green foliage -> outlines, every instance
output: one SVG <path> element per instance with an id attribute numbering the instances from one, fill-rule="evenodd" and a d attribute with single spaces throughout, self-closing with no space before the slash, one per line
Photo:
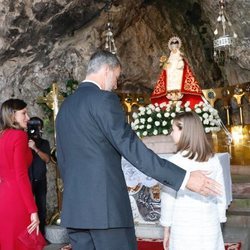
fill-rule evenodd
<path id="1" fill-rule="evenodd" d="M 44 117 L 43 121 L 44 119 L 44 131 L 49 134 L 54 133 L 54 123 L 53 110 L 49 107 L 48 107 L 46 103 L 38 103 L 41 107 L 43 111 L 45 119 Z M 65 91 L 61 90 L 60 91 L 61 95 L 65 98 L 74 93 L 74 92 L 77 88 L 79 83 L 78 81 L 73 79 L 70 79 L 66 81 L 65 86 Z M 43 95 L 45 98 L 52 90 L 52 84 L 51 86 L 45 89 L 44 88 Z"/>

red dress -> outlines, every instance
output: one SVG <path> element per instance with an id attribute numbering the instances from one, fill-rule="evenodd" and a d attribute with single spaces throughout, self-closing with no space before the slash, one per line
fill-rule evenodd
<path id="1" fill-rule="evenodd" d="M 27 133 L 21 130 L 8 129 L 2 134 L 0 134 L 0 250 L 28 250 L 18 239 L 18 237 L 27 227 L 31 223 L 30 218 L 31 213 L 37 212 L 37 209 L 33 195 L 28 175 L 28 167 L 30 166 L 32 158 L 32 153 L 28 146 L 28 140 Z"/>

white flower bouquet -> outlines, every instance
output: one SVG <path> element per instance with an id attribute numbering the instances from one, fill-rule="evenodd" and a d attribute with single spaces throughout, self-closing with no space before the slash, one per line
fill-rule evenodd
<path id="1" fill-rule="evenodd" d="M 172 121 L 176 114 L 186 111 L 191 111 L 190 104 L 189 102 L 186 102 L 183 107 L 181 101 L 175 102 L 170 101 L 168 104 L 164 103 L 154 105 L 150 104 L 144 107 L 140 107 L 138 111 L 133 113 L 133 122 L 131 123 L 132 129 L 136 131 L 137 135 L 140 137 L 150 136 L 163 134 L 164 135 L 169 135 L 172 125 Z M 220 124 L 221 122 L 218 111 L 208 104 L 201 102 L 195 105 L 193 110 L 198 114 L 204 126 L 205 132 L 208 133 L 213 131 L 218 132 L 221 128 Z"/>

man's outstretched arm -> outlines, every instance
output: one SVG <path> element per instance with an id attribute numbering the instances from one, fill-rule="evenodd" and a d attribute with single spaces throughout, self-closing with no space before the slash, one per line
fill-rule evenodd
<path id="1" fill-rule="evenodd" d="M 194 171 L 190 172 L 190 175 L 186 185 L 186 189 L 187 188 L 192 191 L 196 192 L 202 195 L 208 196 L 209 195 L 218 195 L 222 193 L 222 189 L 221 185 L 214 180 L 208 177 L 209 171 L 205 171 L 197 170 L 198 171 Z"/>

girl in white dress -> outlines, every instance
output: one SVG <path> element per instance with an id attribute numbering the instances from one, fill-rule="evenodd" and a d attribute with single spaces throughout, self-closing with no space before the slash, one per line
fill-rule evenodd
<path id="1" fill-rule="evenodd" d="M 226 222 L 226 203 L 222 167 L 218 159 L 214 154 L 210 145 L 206 137 L 202 123 L 198 115 L 194 112 L 184 112 L 179 114 L 174 118 L 171 135 L 177 147 L 177 154 L 167 159 L 188 171 L 199 170 L 203 170 L 208 171 L 209 176 L 222 185 L 222 195 L 218 196 L 203 196 L 186 189 L 177 192 L 163 185 L 161 193 L 161 215 L 160 222 L 164 229 L 164 238 L 163 242 L 164 250 L 224 250 L 224 243 L 220 223 Z"/>

